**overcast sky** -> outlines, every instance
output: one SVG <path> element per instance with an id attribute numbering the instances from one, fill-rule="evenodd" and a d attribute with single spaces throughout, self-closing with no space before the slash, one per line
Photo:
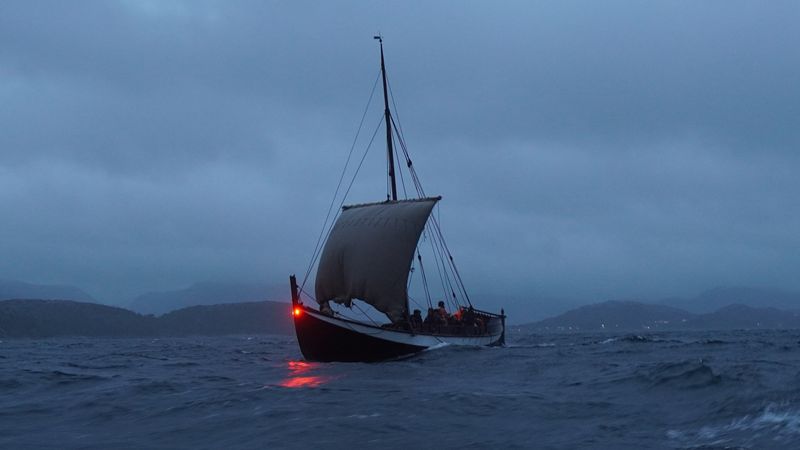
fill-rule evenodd
<path id="1" fill-rule="evenodd" d="M 800 82 L 800 7 L 797 2 L 431 2 L 159 1 L 3 1 L 0 11 L 0 278 L 78 285 L 103 301 L 123 303 L 141 292 L 178 288 L 203 280 L 283 282 L 290 272 L 304 272 L 379 67 L 375 32 L 384 34 L 390 80 L 411 154 L 427 192 L 444 196 L 440 211 L 445 233 L 469 290 L 489 309 L 504 305 L 525 314 L 537 306 L 518 299 L 564 298 L 589 302 L 614 298 L 688 296 L 719 285 L 748 285 L 800 289 Z M 370 153 L 350 200 L 380 200 L 385 194 L 381 148 Z M 365 133 L 370 134 L 381 117 L 377 102 L 366 116 Z"/>

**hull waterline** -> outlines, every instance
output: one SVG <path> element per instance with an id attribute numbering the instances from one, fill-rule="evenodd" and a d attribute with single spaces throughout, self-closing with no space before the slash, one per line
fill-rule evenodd
<path id="1" fill-rule="evenodd" d="M 328 316 L 301 305 L 296 305 L 293 316 L 298 342 L 304 358 L 311 361 L 328 362 L 336 361 L 345 362 L 374 362 L 394 359 L 411 355 L 435 346 L 444 344 L 482 346 L 503 344 L 503 330 L 502 323 L 491 324 L 493 331 L 488 334 L 469 336 L 444 335 L 417 333 L 387 329 L 359 322 Z"/>

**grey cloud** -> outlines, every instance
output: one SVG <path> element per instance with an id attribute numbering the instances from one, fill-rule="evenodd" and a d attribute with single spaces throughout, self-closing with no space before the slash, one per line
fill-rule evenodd
<path id="1" fill-rule="evenodd" d="M 502 294 L 594 299 L 606 297 L 688 295 L 718 284 L 759 284 L 797 290 L 799 206 L 794 198 L 800 187 L 794 175 L 800 142 L 800 57 L 793 47 L 799 38 L 796 3 L 709 3 L 561 2 L 556 4 L 410 3 L 121 2 L 3 2 L 0 18 L 0 209 L 13 212 L 0 225 L 1 278 L 80 285 L 99 296 L 119 300 L 146 290 L 176 288 L 200 279 L 282 280 L 287 272 L 303 272 L 378 67 L 373 32 L 385 33 L 390 82 L 414 161 L 428 193 L 443 194 L 442 222 L 471 289 L 495 303 Z M 377 141 L 350 196 L 353 201 L 376 200 L 384 196 L 383 157 Z M 357 152 L 362 150 L 380 116 L 377 102 L 368 116 Z"/>

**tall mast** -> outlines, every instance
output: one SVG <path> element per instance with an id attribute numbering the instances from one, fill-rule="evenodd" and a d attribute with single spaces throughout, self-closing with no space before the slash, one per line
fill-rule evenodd
<path id="1" fill-rule="evenodd" d="M 388 164 L 389 168 L 388 172 L 391 184 L 391 190 L 392 200 L 397 201 L 397 192 L 395 176 L 394 157 L 392 134 L 392 125 L 390 109 L 389 110 L 387 83 L 382 40 L 382 35 L 378 35 L 373 38 L 379 40 L 381 53 L 381 70 L 382 76 L 385 111 L 385 120 L 387 143 Z"/>

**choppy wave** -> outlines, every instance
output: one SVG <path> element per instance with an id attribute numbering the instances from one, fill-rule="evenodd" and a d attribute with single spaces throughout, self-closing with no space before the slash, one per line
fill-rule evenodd
<path id="1" fill-rule="evenodd" d="M 678 443 L 683 447 L 696 448 L 708 448 L 713 446 L 723 448 L 730 448 L 734 446 L 740 448 L 796 448 L 800 440 L 800 409 L 787 404 L 779 404 L 771 403 L 761 411 L 754 414 L 749 414 L 721 423 L 715 423 L 704 425 L 696 429 L 691 429 L 687 431 L 677 430 L 668 430 L 666 435 L 669 439 Z"/>
<path id="2" fill-rule="evenodd" d="M 713 386 L 718 384 L 722 381 L 722 377 L 714 372 L 712 368 L 701 360 L 688 360 L 679 362 L 658 364 L 647 370 L 643 375 L 651 382 L 653 386 L 666 386 L 677 389 L 693 389 Z"/>
<path id="3" fill-rule="evenodd" d="M 82 447 L 173 448 L 284 448 L 333 447 L 398 448 L 429 443 L 448 448 L 800 448 L 800 354 L 797 350 L 800 332 L 735 332 L 729 333 L 546 334 L 512 335 L 506 348 L 480 348 L 443 346 L 408 359 L 379 364 L 304 362 L 293 339 L 257 336 L 169 339 L 121 339 L 5 340 L 0 348 L 0 448 Z"/>

